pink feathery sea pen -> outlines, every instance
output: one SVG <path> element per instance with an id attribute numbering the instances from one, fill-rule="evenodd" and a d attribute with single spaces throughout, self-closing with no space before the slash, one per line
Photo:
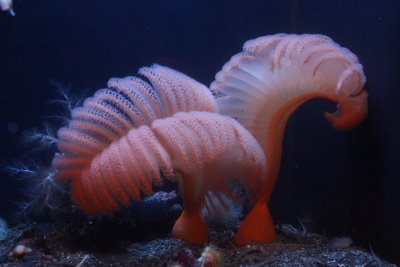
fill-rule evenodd
<path id="1" fill-rule="evenodd" d="M 238 244 L 269 242 L 275 240 L 275 231 L 267 205 L 278 177 L 281 159 L 283 134 L 288 119 L 297 108 L 308 100 L 319 97 L 328 99 L 338 103 L 336 112 L 325 114 L 336 129 L 346 130 L 355 127 L 361 123 L 367 114 L 367 92 L 363 89 L 365 78 L 362 67 L 357 58 L 351 51 L 338 45 L 326 36 L 314 34 L 295 35 L 291 34 L 277 34 L 258 38 L 246 42 L 241 53 L 234 55 L 217 74 L 215 80 L 211 85 L 211 89 L 223 96 L 217 101 L 221 113 L 235 118 L 254 135 L 263 148 L 267 159 L 266 185 L 260 190 L 262 197 L 241 225 L 236 242 Z"/>
<path id="2" fill-rule="evenodd" d="M 58 170 L 57 177 L 59 181 L 71 181 L 71 198 L 83 210 L 92 214 L 104 214 L 113 212 L 122 206 L 129 206 L 133 199 L 139 200 L 142 194 L 152 194 L 152 184 L 162 184 L 161 172 L 169 179 L 177 178 L 184 203 L 184 211 L 173 227 L 173 236 L 194 243 L 206 243 L 208 238 L 207 227 L 200 213 L 205 197 L 209 193 L 230 195 L 227 185 L 231 180 L 239 181 L 250 194 L 256 194 L 258 188 L 264 186 L 265 168 L 265 156 L 260 146 L 252 135 L 233 119 L 217 114 L 217 105 L 209 90 L 204 86 L 185 75 L 162 66 L 155 65 L 150 68 L 142 68 L 139 72 L 149 80 L 151 85 L 141 79 L 134 77 L 110 80 L 107 89 L 101 89 L 85 101 L 82 107 L 75 108 L 72 112 L 72 119 L 69 124 L 58 131 L 58 146 L 61 153 L 54 158 L 52 166 Z"/>

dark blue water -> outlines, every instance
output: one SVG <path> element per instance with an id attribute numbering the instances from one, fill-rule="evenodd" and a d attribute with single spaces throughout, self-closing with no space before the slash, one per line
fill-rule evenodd
<path id="1" fill-rule="evenodd" d="M 232 55 L 240 51 L 244 41 L 259 36 L 281 32 L 306 33 L 322 33 L 356 53 L 364 67 L 369 95 L 369 116 L 362 126 L 349 132 L 337 132 L 323 119 L 323 111 L 335 108 L 329 101 L 315 100 L 302 106 L 289 121 L 285 137 L 281 176 L 273 197 L 271 207 L 275 220 L 280 223 L 297 223 L 297 217 L 312 217 L 319 231 L 325 230 L 330 236 L 352 236 L 358 244 L 366 246 L 371 243 L 383 256 L 400 259 L 400 173 L 400 119 L 399 90 L 400 4 L 398 0 L 388 1 L 316 1 L 312 0 L 272 1 L 133 1 L 129 0 L 111 1 L 63 1 L 59 0 L 17 1 L 13 4 L 17 16 L 11 17 L 8 13 L 0 12 L 0 157 L 2 162 L 21 157 L 21 151 L 17 145 L 22 132 L 39 125 L 58 109 L 47 102 L 57 96 L 50 81 L 54 80 L 70 86 L 72 92 L 77 93 L 87 89 L 89 93 L 106 86 L 107 78 L 134 75 L 140 67 L 158 63 L 177 69 L 206 84 L 212 81 L 215 74 Z M 0 178 L 0 215 L 9 217 L 15 209 L 14 202 L 21 198 L 21 182 L 10 179 L 3 171 Z"/>

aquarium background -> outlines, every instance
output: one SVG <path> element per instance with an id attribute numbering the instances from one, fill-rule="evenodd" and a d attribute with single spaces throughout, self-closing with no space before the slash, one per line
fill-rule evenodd
<path id="1" fill-rule="evenodd" d="M 138 1 L 128 0 L 68 1 L 62 0 L 18 1 L 14 3 L 16 18 L 5 12 L 0 13 L 0 159 L 3 166 L 22 157 L 24 151 L 19 142 L 22 133 L 49 120 L 49 116 L 63 112 L 58 105 L 50 104 L 49 100 L 57 98 L 53 81 L 68 87 L 72 93 L 90 95 L 97 89 L 105 87 L 109 78 L 135 75 L 140 67 L 158 63 L 179 70 L 208 85 L 212 82 L 215 74 L 230 57 L 240 51 L 244 42 L 254 37 L 282 32 L 297 33 L 319 33 L 327 35 L 356 54 L 364 67 L 369 95 L 369 116 L 359 128 L 346 132 L 335 131 L 323 116 L 324 111 L 334 109 L 335 105 L 325 100 L 313 100 L 300 107 L 289 121 L 285 135 L 281 175 L 270 206 L 276 223 L 291 223 L 298 226 L 300 220 L 312 231 L 325 232 L 328 237 L 351 236 L 356 244 L 367 248 L 371 245 L 375 252 L 388 259 L 400 261 L 400 115 L 399 95 L 400 1 L 347 0 L 327 1 L 320 0 L 262 1 Z M 10 219 L 23 195 L 24 182 L 11 177 L 2 168 L 0 180 L 0 216 Z M 37 161 L 46 162 L 46 154 Z"/>

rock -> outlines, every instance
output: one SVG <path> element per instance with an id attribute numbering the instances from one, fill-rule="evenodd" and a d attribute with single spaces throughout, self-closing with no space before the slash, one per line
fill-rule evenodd
<path id="1" fill-rule="evenodd" d="M 0 217 L 0 241 L 5 240 L 7 238 L 9 230 L 8 226 L 5 220 Z"/>

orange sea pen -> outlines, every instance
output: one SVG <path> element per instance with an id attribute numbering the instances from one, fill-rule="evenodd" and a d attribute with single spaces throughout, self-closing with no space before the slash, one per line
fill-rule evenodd
<path id="1" fill-rule="evenodd" d="M 261 193 L 261 198 L 242 224 L 236 240 L 237 244 L 247 244 L 251 242 L 269 242 L 275 240 L 275 233 L 272 221 L 266 204 L 269 199 L 275 185 L 279 172 L 281 157 L 283 134 L 288 118 L 301 104 L 310 99 L 318 97 L 326 98 L 338 103 L 336 112 L 325 114 L 335 128 L 345 130 L 357 126 L 365 117 L 367 113 L 367 92 L 362 89 L 365 83 L 365 76 L 356 56 L 347 49 L 340 46 L 326 36 L 306 34 L 302 35 L 284 34 L 278 34 L 258 38 L 246 42 L 242 52 L 232 57 L 230 61 L 224 65 L 211 86 L 212 90 L 223 95 L 217 102 L 221 113 L 235 118 L 254 135 L 263 148 L 267 159 L 267 182 Z"/>
<path id="2" fill-rule="evenodd" d="M 206 112 L 192 112 L 188 113 L 178 113 L 172 117 L 155 121 L 152 125 L 153 131 L 170 155 L 173 167 L 176 173 L 184 203 L 184 211 L 173 227 L 173 236 L 195 243 L 201 244 L 207 241 L 208 233 L 206 225 L 200 213 L 206 195 L 210 192 L 217 196 L 222 193 L 231 196 L 228 185 L 232 181 L 238 181 L 251 197 L 256 198 L 257 188 L 264 186 L 265 168 L 265 156 L 255 138 L 236 121 L 228 117 L 219 114 Z"/>
<path id="3" fill-rule="evenodd" d="M 233 119 L 214 113 L 217 109 L 216 102 L 207 88 L 185 75 L 162 66 L 155 65 L 151 68 L 142 68 L 139 72 L 150 81 L 151 85 L 136 77 L 129 77 L 121 79 L 111 79 L 108 84 L 108 88 L 97 91 L 94 96 L 86 99 L 82 107 L 75 108 L 72 112 L 72 119 L 69 124 L 58 131 L 58 145 L 60 152 L 53 160 L 53 167 L 58 170 L 57 177 L 59 181 L 71 181 L 71 197 L 76 204 L 85 211 L 92 214 L 104 214 L 117 210 L 121 205 L 128 206 L 133 199 L 141 199 L 141 193 L 152 194 L 152 183 L 158 184 L 162 183 L 160 171 L 169 179 L 177 178 L 184 203 L 184 211 L 173 227 L 173 236 L 194 243 L 206 243 L 208 236 L 208 231 L 200 212 L 206 194 L 211 193 L 217 194 L 224 193 L 229 194 L 226 184 L 231 180 L 240 181 L 251 196 L 256 194 L 258 188 L 263 186 L 265 174 L 265 156 L 260 146 L 252 135 Z"/>

